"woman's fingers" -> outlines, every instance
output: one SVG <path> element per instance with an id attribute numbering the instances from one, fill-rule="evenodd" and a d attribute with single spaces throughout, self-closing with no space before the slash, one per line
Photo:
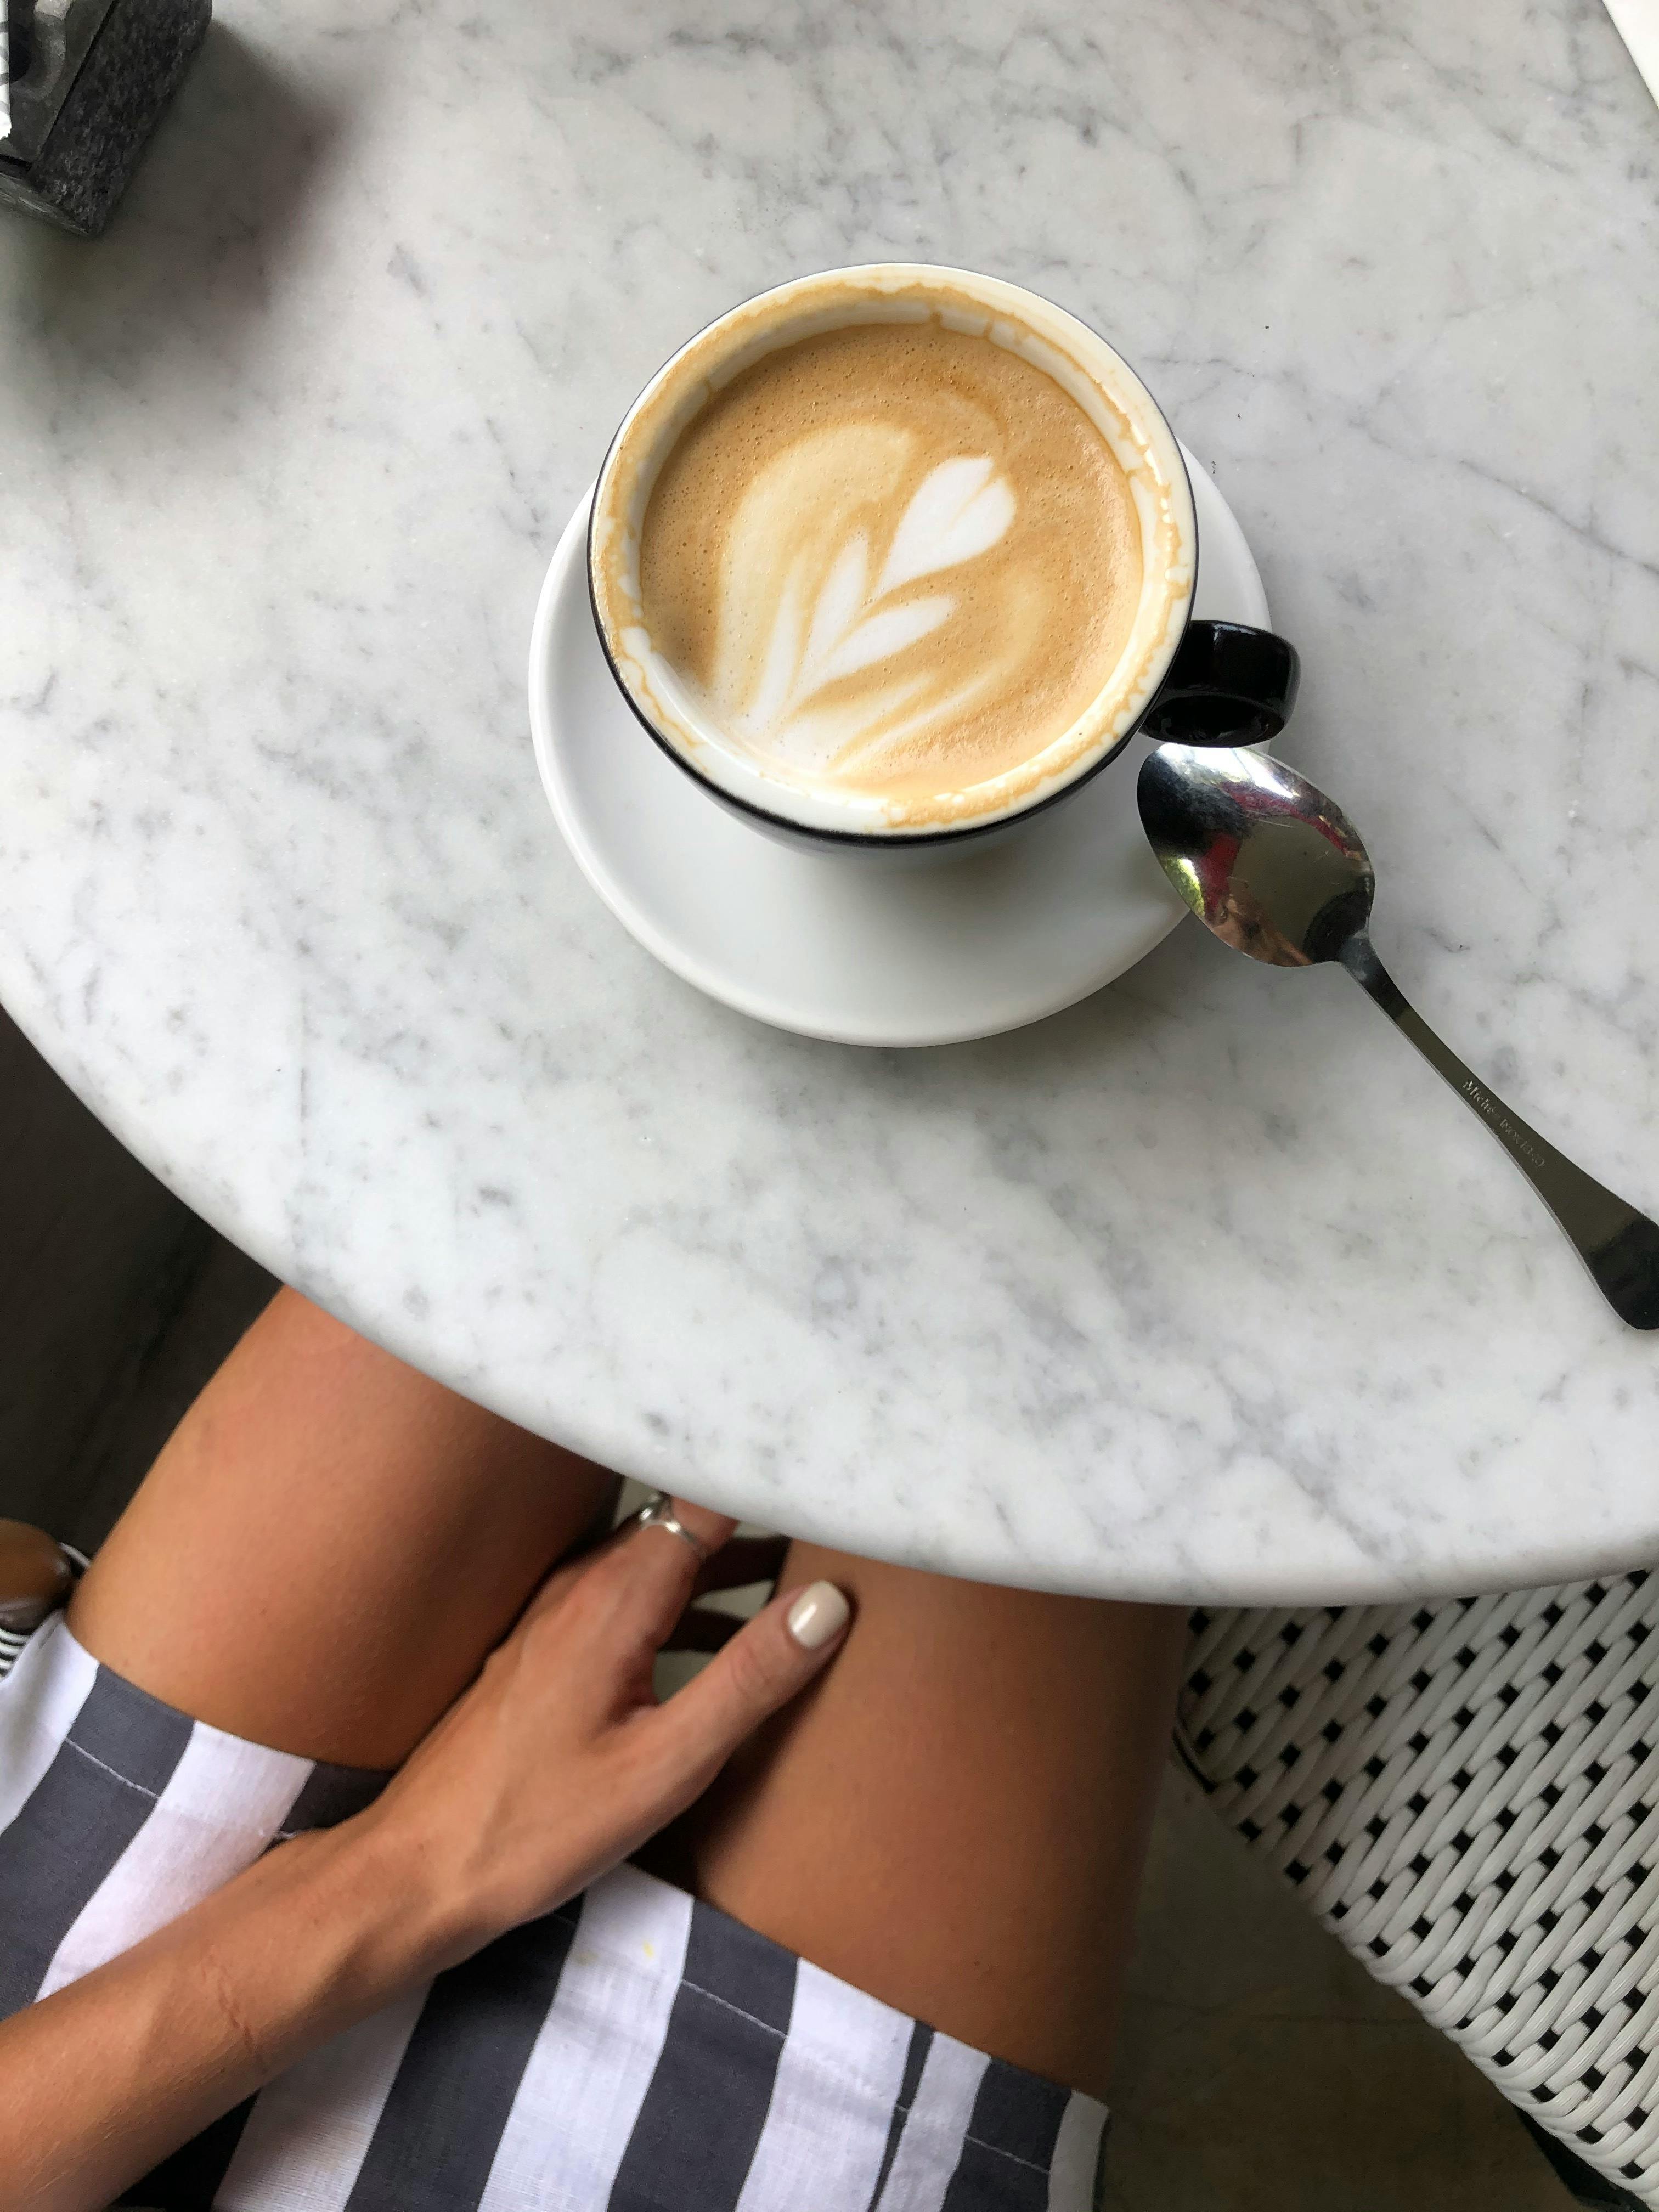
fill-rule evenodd
<path id="1" fill-rule="evenodd" d="M 652 1717 L 650 1726 L 661 1732 L 666 1755 L 681 1788 L 700 1789 L 759 1723 L 799 1692 L 830 1660 L 844 1638 L 851 1616 L 848 1601 L 835 1584 L 823 1581 L 781 1595 L 728 1641 L 708 1667 Z"/>
<path id="2" fill-rule="evenodd" d="M 526 1620 L 553 1611 L 589 1576 L 599 1577 L 592 1593 L 606 1619 L 627 1646 L 714 1650 L 730 1632 L 708 1625 L 729 1617 L 710 1613 L 684 1636 L 677 1626 L 694 1597 L 776 1580 L 788 1545 L 786 1537 L 731 1538 L 736 1523 L 729 1517 L 676 1498 L 670 1503 L 675 1519 L 697 1540 L 695 1546 L 668 1528 L 626 1521 L 593 1553 L 562 1561 L 527 1607 Z"/>
<path id="3" fill-rule="evenodd" d="M 678 1498 L 670 1498 L 665 1509 L 695 1541 L 688 1544 L 686 1536 L 660 1524 L 641 1523 L 637 1518 L 623 1523 L 619 1534 L 641 1548 L 649 1546 L 653 1551 L 670 1546 L 692 1565 L 693 1575 L 703 1571 L 727 1546 L 737 1526 L 735 1519 Z"/>
<path id="4" fill-rule="evenodd" d="M 627 1637 L 660 1649 L 688 1606 L 704 1574 L 726 1545 L 736 1525 L 735 1520 L 675 1498 L 669 1502 L 672 1516 L 696 1542 L 665 1526 L 625 1522 L 618 1531 L 612 1547 L 590 1571 L 614 1577 L 616 1620 Z"/>

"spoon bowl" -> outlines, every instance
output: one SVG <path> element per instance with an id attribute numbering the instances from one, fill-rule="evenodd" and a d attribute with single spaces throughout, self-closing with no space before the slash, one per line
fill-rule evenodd
<path id="1" fill-rule="evenodd" d="M 1151 753 L 1140 770 L 1138 793 L 1142 822 L 1159 863 L 1188 905 L 1224 942 L 1269 965 L 1303 966 L 1338 959 L 1343 944 L 1368 926 L 1376 884 L 1371 863 L 1358 834 L 1340 808 L 1291 767 L 1263 754 L 1164 744 Z"/>

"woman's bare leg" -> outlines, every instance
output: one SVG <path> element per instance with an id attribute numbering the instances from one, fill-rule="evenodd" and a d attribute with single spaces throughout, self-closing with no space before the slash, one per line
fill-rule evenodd
<path id="1" fill-rule="evenodd" d="M 307 1757 L 373 1767 L 399 1762 L 471 1678 L 552 1564 L 605 1509 L 613 1480 L 604 1471 L 473 1405 L 380 1351 L 291 1291 L 283 1291 L 255 1324 L 182 1421 L 77 1589 L 70 1613 L 72 1630 L 94 1656 L 169 1704 L 229 1731 Z"/>
<path id="2" fill-rule="evenodd" d="M 981 2049 L 1073 2087 L 1104 2095 L 1137 1890 L 1159 1770 L 1168 1749 L 1183 1615 L 1176 1610 L 1052 1596 L 945 1579 L 797 1544 L 785 1570 L 784 1586 L 826 1577 L 854 1596 L 856 1626 L 834 1668 L 738 1758 L 647 1863 L 837 1976 Z"/>
<path id="3" fill-rule="evenodd" d="M 754 1745 L 659 1848 L 654 1864 L 829 1970 L 965 2040 L 1071 2085 L 1103 2092 L 1152 1796 L 1168 1738 L 1182 1617 L 1172 1612 L 1040 1595 L 946 1580 L 797 1545 L 785 1572 L 788 1585 L 826 1577 L 850 1590 L 860 1610 L 855 1633 L 820 1686 Z M 94 1655 L 169 1703 L 228 1729 L 310 1757 L 371 1766 L 396 1764 L 464 1687 L 548 1569 L 605 1507 L 611 1477 L 449 1393 L 286 1291 L 256 1324 L 181 1424 L 76 1594 L 70 1625 Z"/>

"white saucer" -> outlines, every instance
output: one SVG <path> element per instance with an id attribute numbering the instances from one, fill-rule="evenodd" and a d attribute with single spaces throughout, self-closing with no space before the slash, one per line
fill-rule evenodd
<path id="1" fill-rule="evenodd" d="M 872 1046 L 930 1046 L 996 1034 L 1054 1013 L 1120 975 L 1161 941 L 1186 910 L 1165 882 L 1139 829 L 1134 783 L 1146 746 L 1138 739 L 1079 793 L 991 849 L 909 868 L 792 849 L 751 829 L 714 803 L 659 750 L 623 701 L 596 639 L 583 561 L 589 502 L 585 497 L 563 534 L 544 585 L 531 642 L 530 705 L 536 756 L 550 805 L 574 855 L 596 890 L 635 938 L 670 969 L 714 997 L 757 1018 L 815 1037 Z M 1205 470 L 1188 454 L 1202 548 L 1195 613 L 1266 626 L 1267 596 L 1240 526 Z"/>

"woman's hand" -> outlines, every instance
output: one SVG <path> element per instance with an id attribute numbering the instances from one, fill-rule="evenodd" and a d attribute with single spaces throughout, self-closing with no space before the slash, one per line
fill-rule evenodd
<path id="1" fill-rule="evenodd" d="M 686 1608 L 698 1591 L 758 1580 L 766 1547 L 732 1544 L 730 1520 L 678 1504 L 675 1513 L 711 1555 L 708 1566 L 672 1532 L 632 1525 L 550 1577 L 483 1672 L 368 1810 L 332 1829 L 295 1836 L 146 1942 L 0 2025 L 0 2212 L 89 2212 L 305 2054 L 515 1924 L 550 1910 L 634 1849 L 696 1798 L 744 1736 L 808 1682 L 837 1648 L 849 1616 L 846 1599 L 829 1583 L 785 1595 L 730 1637 L 702 1674 L 664 1705 L 653 1695 L 652 1663 L 682 1622 L 706 1646 L 708 1617 Z"/>
<path id="2" fill-rule="evenodd" d="M 823 1583 L 776 1599 L 732 1635 L 697 1678 L 663 1705 L 653 1692 L 653 1666 L 660 1650 L 675 1642 L 704 1644 L 729 1620 L 689 1608 L 697 1595 L 753 1581 L 776 1569 L 773 1547 L 729 1542 L 733 1522 L 678 1500 L 673 1511 L 709 1555 L 707 1565 L 672 1531 L 628 1522 L 595 1551 L 554 1572 L 467 1692 L 433 1730 L 360 1822 L 418 1885 L 457 1957 L 562 1902 L 635 1850 L 700 1795 L 741 1741 L 819 1672 L 845 1633 L 848 1606 L 834 1585 Z"/>

